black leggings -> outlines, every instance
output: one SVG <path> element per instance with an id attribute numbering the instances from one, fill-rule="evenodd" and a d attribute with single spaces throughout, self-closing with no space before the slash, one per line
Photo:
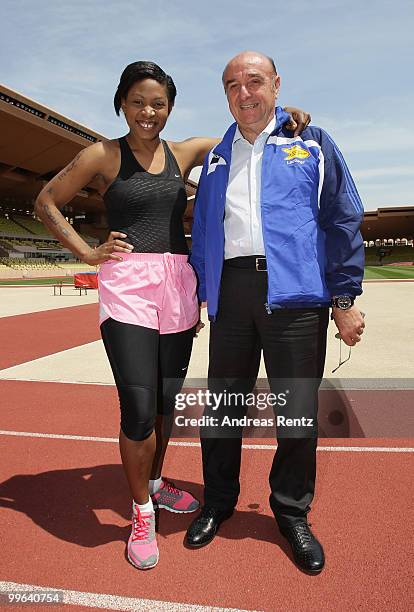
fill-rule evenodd
<path id="1" fill-rule="evenodd" d="M 120 402 L 121 418 L 121 429 L 127 438 L 137 441 L 146 439 L 153 431 L 157 414 L 171 417 L 174 411 L 175 395 L 181 391 L 190 358 L 195 328 L 180 332 L 160 335 L 158 330 L 120 322 L 110 318 L 101 325 L 101 334 L 117 387 Z"/>

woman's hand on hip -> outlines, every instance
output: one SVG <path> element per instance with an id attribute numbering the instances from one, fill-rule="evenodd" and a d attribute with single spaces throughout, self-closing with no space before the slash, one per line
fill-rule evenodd
<path id="1" fill-rule="evenodd" d="M 84 262 L 90 265 L 97 265 L 105 262 L 109 260 L 122 261 L 123 258 L 116 253 L 131 253 L 134 247 L 121 239 L 127 237 L 127 235 L 120 232 L 112 231 L 109 235 L 106 242 L 94 249 L 90 249 L 86 257 L 82 258 Z"/>

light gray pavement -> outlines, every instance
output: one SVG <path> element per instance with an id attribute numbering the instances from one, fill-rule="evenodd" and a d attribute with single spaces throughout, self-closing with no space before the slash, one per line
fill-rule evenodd
<path id="1" fill-rule="evenodd" d="M 27 287 L 4 287 L 0 286 L 0 317 L 3 317 L 43 311 L 58 308 L 64 308 L 97 302 L 97 290 L 88 290 L 86 295 L 79 296 L 79 290 L 76 290 L 72 287 L 63 287 L 61 296 L 53 296 L 53 285 L 40 287 L 39 286 Z"/>
<path id="2" fill-rule="evenodd" d="M 331 322 L 328 333 L 328 345 L 325 378 L 357 379 L 368 378 L 386 379 L 393 378 L 414 378 L 414 282 L 391 282 L 387 283 L 364 283 L 364 294 L 358 300 L 358 305 L 366 314 L 366 330 L 359 345 L 352 350 L 351 360 L 345 364 L 334 375 L 330 372 L 338 364 L 339 342 L 334 336 L 337 328 Z M 0 379 L 43 380 L 88 383 L 113 384 L 112 376 L 101 341 L 97 341 L 6 369 L 0 371 Z M 97 291 L 89 291 L 87 296 L 73 295 L 54 297 L 52 287 L 0 288 L 0 317 L 97 302 Z M 207 373 L 208 353 L 208 323 L 196 339 L 187 378 L 205 378 Z M 259 376 L 264 378 L 266 374 L 262 363 Z M 203 319 L 207 313 L 203 309 Z"/>

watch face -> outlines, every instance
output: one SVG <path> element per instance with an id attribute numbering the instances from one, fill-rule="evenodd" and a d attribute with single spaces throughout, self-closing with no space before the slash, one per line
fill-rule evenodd
<path id="1" fill-rule="evenodd" d="M 341 309 L 347 309 L 351 307 L 352 305 L 352 299 L 348 296 L 340 296 L 336 298 L 337 306 L 337 307 Z"/>

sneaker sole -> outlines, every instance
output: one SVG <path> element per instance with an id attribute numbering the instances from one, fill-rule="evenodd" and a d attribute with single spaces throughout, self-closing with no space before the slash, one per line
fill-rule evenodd
<path id="1" fill-rule="evenodd" d="M 199 510 L 200 505 L 195 508 L 190 510 L 180 510 L 174 509 L 169 506 L 161 504 L 156 504 L 158 503 L 154 502 L 153 503 L 154 508 L 160 509 L 164 509 L 173 513 L 191 513 Z"/>
<path id="2" fill-rule="evenodd" d="M 127 556 L 128 560 L 129 561 L 131 565 L 140 570 L 144 570 L 151 569 L 157 565 L 159 560 L 159 552 L 157 555 L 157 559 L 155 563 L 151 565 L 148 565 L 144 567 L 142 567 L 136 564 L 132 559 L 128 552 Z"/>

